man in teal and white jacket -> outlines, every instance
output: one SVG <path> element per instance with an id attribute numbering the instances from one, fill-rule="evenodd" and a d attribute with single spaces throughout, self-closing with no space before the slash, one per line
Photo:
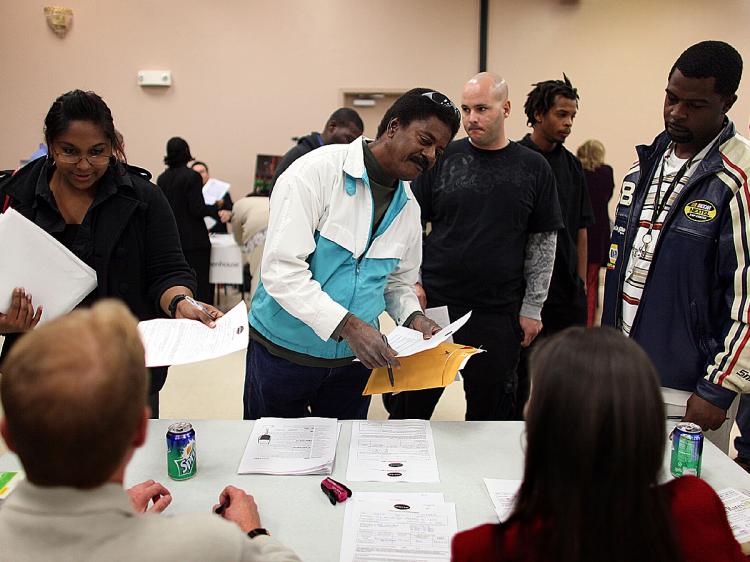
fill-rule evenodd
<path id="1" fill-rule="evenodd" d="M 271 212 L 259 284 L 250 312 L 251 343 L 248 349 L 244 399 L 244 418 L 315 416 L 365 420 L 370 398 L 361 396 L 371 369 L 387 365 L 398 366 L 398 359 L 378 330 L 378 317 L 385 309 L 396 322 L 422 332 L 427 339 L 440 328 L 423 315 L 415 291 L 421 259 L 421 235 L 420 210 L 407 182 L 432 167 L 461 124 L 459 112 L 444 94 L 420 87 L 404 94 L 386 112 L 374 141 L 359 138 L 350 144 L 321 147 L 294 162 L 276 182 L 271 201 Z"/>

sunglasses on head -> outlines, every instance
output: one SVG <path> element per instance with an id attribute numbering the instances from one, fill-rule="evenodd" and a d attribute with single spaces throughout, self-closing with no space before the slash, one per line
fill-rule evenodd
<path id="1" fill-rule="evenodd" d="M 432 91 L 420 94 L 425 97 L 426 97 L 436 104 L 452 109 L 456 115 L 460 118 L 461 116 L 460 111 L 451 101 L 448 97 L 441 93 L 436 91 Z"/>

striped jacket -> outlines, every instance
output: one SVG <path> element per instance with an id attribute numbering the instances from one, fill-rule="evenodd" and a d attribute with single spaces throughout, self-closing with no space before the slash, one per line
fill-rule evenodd
<path id="1" fill-rule="evenodd" d="M 750 313 L 750 227 L 748 174 L 750 170 L 750 142 L 736 133 L 732 122 L 727 123 L 717 143 L 696 167 L 689 180 L 674 202 L 658 238 L 648 276 L 630 334 L 645 350 L 656 366 L 663 386 L 695 393 L 719 407 L 728 408 L 737 392 L 750 392 L 750 330 L 747 323 Z M 621 329 L 622 291 L 625 273 L 650 181 L 670 140 L 666 133 L 661 133 L 651 146 L 637 146 L 638 160 L 624 179 L 611 239 L 602 323 Z"/>

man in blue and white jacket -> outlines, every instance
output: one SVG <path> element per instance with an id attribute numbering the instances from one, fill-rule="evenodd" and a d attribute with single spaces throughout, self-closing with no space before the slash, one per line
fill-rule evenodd
<path id="1" fill-rule="evenodd" d="M 359 138 L 350 144 L 321 147 L 297 160 L 282 174 L 274 187 L 265 249 L 261 269 L 261 280 L 250 310 L 251 343 L 248 350 L 244 402 L 244 418 L 317 416 L 365 420 L 370 398 L 361 396 L 371 369 L 399 363 L 378 329 L 378 317 L 385 309 L 393 319 L 430 337 L 439 327 L 423 315 L 415 291 L 421 259 L 421 236 L 420 209 L 406 182 L 432 167 L 457 131 L 461 120 L 457 108 L 441 93 L 421 88 L 406 92 L 385 114 L 374 142 Z"/>
<path id="2" fill-rule="evenodd" d="M 705 41 L 688 48 L 670 70 L 664 105 L 665 131 L 649 146 L 638 146 L 638 160 L 624 180 L 611 241 L 602 323 L 616 327 L 637 341 L 649 355 L 660 374 L 662 386 L 690 393 L 684 419 L 715 430 L 724 422 L 726 412 L 738 392 L 750 392 L 750 344 L 748 285 L 750 278 L 749 256 L 750 240 L 748 174 L 750 170 L 750 143 L 738 134 L 726 114 L 735 102 L 742 69 L 742 58 L 732 46 L 718 41 Z"/>

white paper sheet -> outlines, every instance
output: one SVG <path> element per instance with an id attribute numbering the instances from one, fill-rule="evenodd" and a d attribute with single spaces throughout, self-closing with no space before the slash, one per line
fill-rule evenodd
<path id="1" fill-rule="evenodd" d="M 204 218 L 204 222 L 206 226 L 207 230 L 211 230 L 217 223 L 215 219 L 211 217 L 205 216 Z"/>
<path id="2" fill-rule="evenodd" d="M 247 347 L 249 339 L 248 315 L 246 303 L 241 300 L 236 306 L 216 321 L 216 325 L 213 329 L 196 320 L 180 319 L 159 319 L 143 321 L 138 324 L 138 330 L 146 352 L 146 366 L 151 367 L 157 366 L 186 364 L 214 358 L 229 354 Z"/>
<path id="3" fill-rule="evenodd" d="M 432 432 L 429 420 L 391 420 L 387 421 L 353 421 L 346 480 L 353 481 L 400 482 L 439 482 L 439 475 Z"/>
<path id="4" fill-rule="evenodd" d="M 202 191 L 205 203 L 208 205 L 214 204 L 218 200 L 222 199 L 229 190 L 231 184 L 211 177 L 203 187 Z"/>
<path id="5" fill-rule="evenodd" d="M 0 312 L 7 313 L 11 303 L 12 292 L 15 287 L 22 287 L 33 296 L 33 305 L 43 307 L 40 325 L 69 312 L 97 287 L 97 273 L 77 257 L 49 234 L 14 210 L 9 208 L 0 217 L 0 293 Z"/>
<path id="6" fill-rule="evenodd" d="M 404 357 L 437 347 L 441 343 L 449 338 L 465 324 L 471 316 L 471 311 L 459 319 L 443 328 L 429 339 L 425 341 L 421 332 L 400 326 L 398 326 L 388 334 L 388 343 L 397 353 L 397 357 Z"/>
<path id="7" fill-rule="evenodd" d="M 496 513 L 500 522 L 502 522 L 506 520 L 514 507 L 516 496 L 521 485 L 522 481 L 518 480 L 511 480 L 484 478 L 484 482 Z"/>
<path id="8" fill-rule="evenodd" d="M 411 562 L 421 562 L 450 561 L 450 541 L 457 530 L 455 503 L 424 503 L 418 499 L 409 499 L 410 494 L 404 494 L 396 503 L 385 497 L 380 500 L 374 498 L 367 501 L 346 501 L 340 558 L 340 562 L 388 561 Z"/>
<path id="9" fill-rule="evenodd" d="M 335 455 L 340 426 L 336 419 L 309 417 L 307 418 L 260 418 L 255 423 L 238 468 L 238 474 L 304 475 L 309 474 L 331 474 Z"/>
<path id="10" fill-rule="evenodd" d="M 740 543 L 745 543 L 750 542 L 750 498 L 747 494 L 733 488 L 727 488 L 717 492 L 718 495 L 724 505 L 729 523 L 735 538 Z"/>

